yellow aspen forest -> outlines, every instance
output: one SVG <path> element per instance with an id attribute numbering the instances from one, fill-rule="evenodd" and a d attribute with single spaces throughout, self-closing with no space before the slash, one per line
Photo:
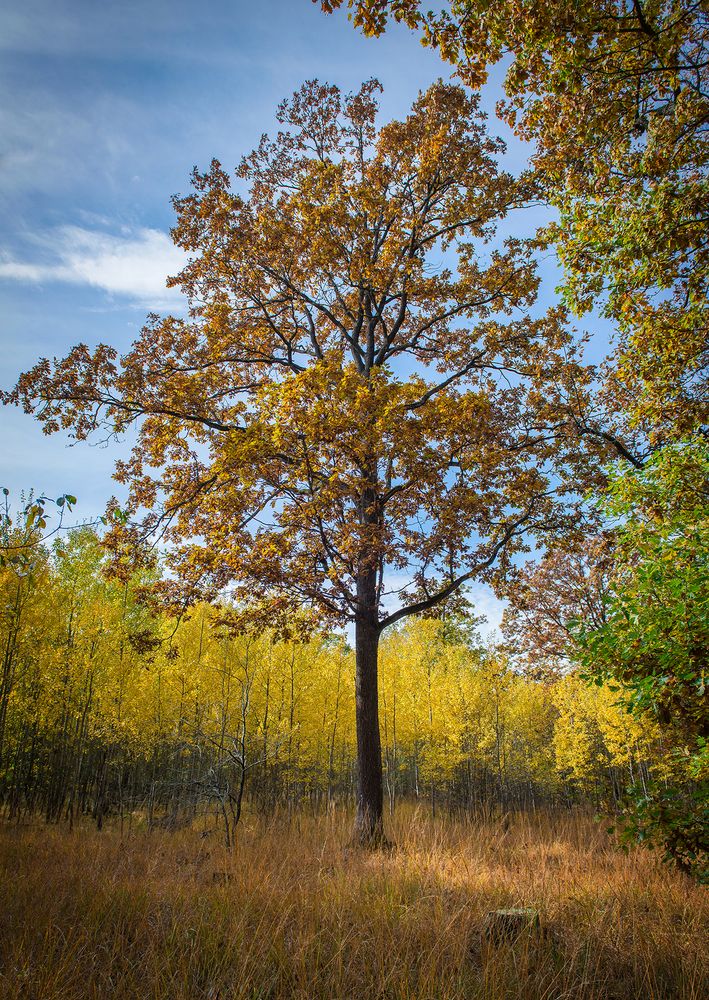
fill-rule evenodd
<path id="1" fill-rule="evenodd" d="M 149 608 L 139 600 L 146 581 L 138 577 L 121 582 L 106 577 L 107 558 L 94 531 L 82 528 L 55 544 L 28 578 L 3 569 L 2 616 L 3 679 L 0 706 L 2 800 L 11 821 L 38 810 L 53 822 L 90 816 L 100 827 L 107 816 L 124 823 L 180 829 L 198 817 L 230 846 L 244 799 L 264 817 L 301 808 L 335 811 L 347 807 L 355 789 L 354 654 L 345 637 L 321 634 L 305 642 L 285 641 L 273 633 L 234 635 L 227 627 L 229 608 L 200 604 L 178 618 Z M 593 809 L 612 807 L 628 783 L 664 773 L 663 738 L 656 725 L 630 717 L 608 686 L 590 687 L 572 674 L 535 679 L 514 669 L 503 646 L 484 645 L 474 633 L 446 620 L 418 619 L 387 634 L 382 645 L 380 705 L 385 784 L 390 813 L 399 801 L 415 801 L 434 815 L 481 814 L 581 804 Z"/>

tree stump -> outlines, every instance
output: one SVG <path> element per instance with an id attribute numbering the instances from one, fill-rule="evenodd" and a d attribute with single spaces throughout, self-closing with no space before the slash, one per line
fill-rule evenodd
<path id="1" fill-rule="evenodd" d="M 483 970 L 490 964 L 493 973 L 497 966 L 494 959 L 499 950 L 507 954 L 513 961 L 518 974 L 530 975 L 538 969 L 540 961 L 546 961 L 544 944 L 548 939 L 547 928 L 542 928 L 538 911 L 532 908 L 512 908 L 491 911 L 486 915 L 481 932 L 481 943 L 480 956 Z"/>
<path id="2" fill-rule="evenodd" d="M 521 937 L 538 938 L 541 934 L 541 928 L 539 914 L 534 908 L 511 908 L 491 911 L 486 915 L 481 935 L 483 947 L 483 951 L 491 946 L 496 947 L 502 945 L 514 945 Z"/>

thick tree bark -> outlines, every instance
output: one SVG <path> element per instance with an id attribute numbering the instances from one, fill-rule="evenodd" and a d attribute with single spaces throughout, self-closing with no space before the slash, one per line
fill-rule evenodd
<path id="1" fill-rule="evenodd" d="M 378 658 L 379 628 L 376 612 L 376 572 L 368 569 L 362 571 L 358 580 L 358 615 L 355 628 L 356 666 L 356 721 L 358 772 L 356 817 L 352 842 L 358 846 L 377 847 L 386 844 L 383 827 L 383 783 L 378 703 Z"/>

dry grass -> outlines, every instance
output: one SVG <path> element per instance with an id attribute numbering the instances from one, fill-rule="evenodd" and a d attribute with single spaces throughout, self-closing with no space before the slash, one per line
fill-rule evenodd
<path id="1" fill-rule="evenodd" d="M 434 821 L 406 807 L 389 828 L 399 847 L 391 855 L 344 852 L 349 822 L 346 816 L 301 819 L 268 826 L 246 817 L 234 852 L 221 848 L 217 834 L 202 839 L 199 830 L 153 834 L 138 831 L 122 839 L 116 830 L 0 829 L 0 997 L 4 1000 L 85 1000 L 89 998 L 176 1000 L 263 1000 L 279 998 L 367 998 L 501 1000 L 504 996 L 537 1000 L 658 1000 L 662 998 L 704 1000 L 709 994 L 705 949 L 709 907 L 705 892 L 664 867 L 649 852 L 618 853 L 601 825 L 579 815 L 516 817 L 511 824 Z M 487 910 L 512 906 L 536 906 L 548 931 L 536 944 L 481 955 L 479 930 Z"/>

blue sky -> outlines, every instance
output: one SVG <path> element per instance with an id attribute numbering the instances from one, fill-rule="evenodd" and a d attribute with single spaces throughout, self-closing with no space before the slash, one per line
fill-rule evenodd
<path id="1" fill-rule="evenodd" d="M 366 39 L 352 29 L 343 13 L 326 18 L 310 0 L 208 0 L 200 4 L 178 0 L 123 0 L 118 4 L 98 4 L 93 0 L 2 0 L 0 19 L 0 383 L 5 389 L 40 356 L 62 355 L 77 342 L 107 342 L 124 349 L 133 340 L 147 312 L 179 309 L 179 296 L 164 287 L 165 276 L 178 270 L 180 259 L 167 234 L 173 220 L 170 195 L 188 190 L 192 166 L 205 167 L 214 155 L 230 168 L 274 125 L 275 105 L 308 78 L 318 77 L 350 90 L 373 75 L 383 83 L 382 120 L 404 114 L 420 89 L 448 72 L 435 54 L 424 49 L 408 31 L 394 28 L 379 40 Z M 0 480 L 15 495 L 29 487 L 55 496 L 66 491 L 78 495 L 77 517 L 88 520 L 99 514 L 116 487 L 110 477 L 118 448 L 71 444 L 59 435 L 45 437 L 33 419 L 12 408 L 0 412 L 3 440 Z M 500 606 L 481 591 L 481 609 L 496 621 Z M 517 166 L 525 160 L 524 148 L 512 139 L 508 162 Z M 491 110 L 500 91 L 494 79 L 483 103 Z M 510 137 L 501 124 L 492 130 Z"/>

